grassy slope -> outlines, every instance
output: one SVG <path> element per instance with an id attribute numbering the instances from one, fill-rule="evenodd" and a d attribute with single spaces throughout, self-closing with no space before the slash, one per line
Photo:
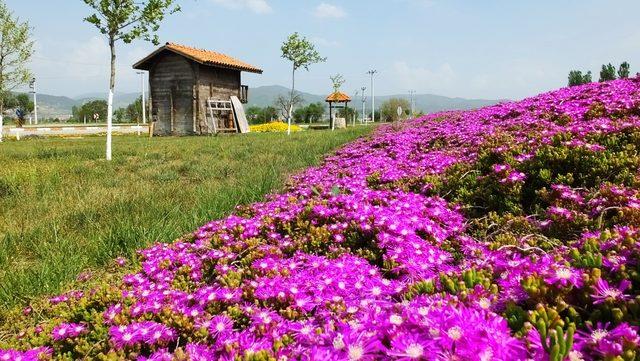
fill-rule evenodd
<path id="1" fill-rule="evenodd" d="M 138 248 L 155 241 L 171 241 L 211 219 L 221 218 L 237 205 L 260 200 L 263 195 L 280 187 L 287 174 L 319 162 L 324 154 L 343 144 L 369 132 L 370 128 L 361 127 L 337 132 L 306 132 L 295 134 L 288 141 L 283 134 L 254 134 L 228 137 L 156 138 L 116 137 L 114 143 L 115 159 L 111 164 L 102 161 L 104 138 L 72 139 L 53 139 L 0 144 L 0 307 L 13 306 L 30 297 L 55 292 L 87 267 L 97 267 L 120 255 L 129 255 Z"/>

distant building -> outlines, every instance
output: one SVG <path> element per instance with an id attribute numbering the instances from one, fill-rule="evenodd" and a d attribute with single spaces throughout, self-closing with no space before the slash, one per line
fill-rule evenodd
<path id="1" fill-rule="evenodd" d="M 154 135 L 200 135 L 228 131 L 245 132 L 246 120 L 242 104 L 246 103 L 248 98 L 248 86 L 241 84 L 241 71 L 261 74 L 263 70 L 226 55 L 172 43 L 168 43 L 133 65 L 134 69 L 149 71 L 151 118 L 154 122 Z"/>

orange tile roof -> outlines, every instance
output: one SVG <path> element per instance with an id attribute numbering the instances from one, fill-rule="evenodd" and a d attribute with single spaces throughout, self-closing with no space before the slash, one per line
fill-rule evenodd
<path id="1" fill-rule="evenodd" d="M 344 93 L 338 91 L 333 93 L 326 98 L 326 102 L 350 102 L 351 98 L 347 95 Z"/>
<path id="2" fill-rule="evenodd" d="M 157 50 L 133 66 L 135 68 L 144 68 L 146 63 L 151 59 L 164 50 L 169 50 L 196 61 L 205 65 L 216 66 L 261 74 L 263 71 L 256 67 L 232 57 L 221 53 L 200 49 L 169 42 L 164 46 Z"/>

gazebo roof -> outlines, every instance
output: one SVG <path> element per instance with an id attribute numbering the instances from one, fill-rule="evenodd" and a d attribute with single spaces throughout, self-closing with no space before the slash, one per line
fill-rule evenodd
<path id="1" fill-rule="evenodd" d="M 351 98 L 346 94 L 338 91 L 331 94 L 326 98 L 326 102 L 334 103 L 343 103 L 350 102 Z"/>

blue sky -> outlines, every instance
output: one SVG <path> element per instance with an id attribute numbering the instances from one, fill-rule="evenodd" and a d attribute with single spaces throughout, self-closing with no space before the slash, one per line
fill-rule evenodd
<path id="1" fill-rule="evenodd" d="M 362 86 L 370 86 L 366 70 L 377 69 L 376 94 L 403 94 L 409 91 L 472 98 L 504 98 L 517 99 L 563 86 L 570 68 L 591 70 L 597 75 L 601 63 L 630 61 L 633 73 L 640 71 L 640 0 L 542 0 L 532 1 L 502 0 L 385 0 L 181 0 L 183 11 L 166 19 L 159 32 L 162 42 L 170 41 L 226 53 L 264 69 L 264 75 L 244 74 L 243 82 L 253 87 L 263 85 L 288 85 L 290 81 L 290 64 L 280 57 L 280 45 L 289 34 L 296 31 L 312 40 L 328 61 L 296 75 L 298 90 L 322 94 L 331 91 L 330 75 L 341 72 L 348 81 L 342 89 L 351 93 Z M 29 20 L 34 28 L 37 51 L 31 66 L 39 80 L 39 92 L 72 96 L 85 93 L 105 91 L 108 83 L 108 49 L 105 41 L 91 25 L 82 21 L 91 11 L 81 0 L 5 0 L 8 6 L 23 19 Z M 151 43 L 137 42 L 118 46 L 118 69 L 117 92 L 133 92 L 139 90 L 139 78 L 131 68 L 132 64 L 155 48 Z"/>

